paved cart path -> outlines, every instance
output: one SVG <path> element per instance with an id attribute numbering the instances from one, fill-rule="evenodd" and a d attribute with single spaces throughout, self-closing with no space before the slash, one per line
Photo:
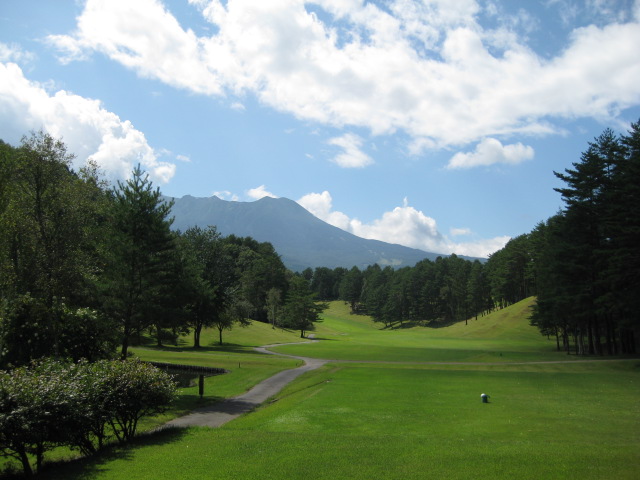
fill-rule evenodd
<path id="1" fill-rule="evenodd" d="M 272 354 L 302 360 L 305 364 L 297 368 L 282 371 L 264 380 L 242 395 L 223 400 L 212 405 L 194 410 L 189 414 L 170 421 L 164 426 L 175 427 L 201 426 L 218 427 L 254 409 L 265 401 L 279 392 L 289 383 L 305 372 L 315 369 L 325 364 L 329 360 L 307 358 L 289 355 L 276 354 L 267 349 L 271 347 L 283 345 L 283 344 L 265 346 L 256 348 L 260 353 Z"/>

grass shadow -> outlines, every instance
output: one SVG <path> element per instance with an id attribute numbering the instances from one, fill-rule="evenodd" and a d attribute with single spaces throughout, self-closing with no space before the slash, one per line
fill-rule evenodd
<path id="1" fill-rule="evenodd" d="M 95 454 L 77 459 L 57 462 L 46 463 L 37 478 L 52 480 L 90 480 L 101 474 L 108 472 L 107 465 L 116 460 L 132 460 L 134 451 L 139 448 L 158 446 L 178 441 L 186 434 L 185 429 L 172 427 L 168 427 L 151 432 L 140 434 L 125 445 L 114 444 L 106 447 Z"/>
<path id="2" fill-rule="evenodd" d="M 254 354 L 258 354 L 260 353 L 255 351 L 253 346 L 249 346 L 230 343 L 223 343 L 223 345 L 209 345 L 198 347 L 189 346 L 187 347 L 180 347 L 164 346 L 160 347 L 151 345 L 146 345 L 141 348 L 149 350 L 177 353 L 231 353 Z"/>

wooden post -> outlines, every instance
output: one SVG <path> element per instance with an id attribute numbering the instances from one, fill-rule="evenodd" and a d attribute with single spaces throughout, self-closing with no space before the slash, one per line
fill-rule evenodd
<path id="1" fill-rule="evenodd" d="M 200 398 L 202 398 L 204 393 L 204 375 L 199 375 L 199 392 Z"/>

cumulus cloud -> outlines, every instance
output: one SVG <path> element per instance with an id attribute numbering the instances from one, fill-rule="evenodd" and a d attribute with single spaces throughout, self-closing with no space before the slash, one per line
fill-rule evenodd
<path id="1" fill-rule="evenodd" d="M 373 159 L 364 152 L 361 149 L 363 142 L 362 138 L 357 135 L 351 133 L 347 133 L 339 137 L 331 138 L 327 143 L 331 145 L 340 147 L 344 150 L 331 160 L 342 168 L 362 168 L 373 163 Z"/>
<path id="2" fill-rule="evenodd" d="M 249 189 L 246 193 L 248 197 L 254 200 L 258 200 L 262 198 L 267 197 L 278 198 L 276 195 L 266 190 L 266 185 L 259 185 L 261 186 L 251 189 Z"/>
<path id="3" fill-rule="evenodd" d="M 328 191 L 324 191 L 321 193 L 311 193 L 304 196 L 296 202 L 302 206 L 314 215 L 324 221 L 346 231 L 351 231 L 351 220 L 348 216 L 341 212 L 332 210 L 332 197 Z"/>
<path id="4" fill-rule="evenodd" d="M 175 175 L 175 164 L 158 160 L 158 154 L 147 142 L 143 133 L 138 130 L 127 120 L 122 120 L 115 114 L 104 109 L 99 101 L 82 97 L 63 90 L 51 94 L 41 85 L 26 78 L 19 66 L 13 63 L 0 63 L 0 130 L 5 141 L 17 143 L 21 136 L 30 130 L 43 130 L 55 137 L 63 139 L 69 151 L 76 154 L 76 167 L 80 166 L 90 158 L 96 161 L 109 178 L 116 179 L 127 178 L 136 164 L 140 163 L 153 180 L 162 183 L 168 182 Z"/>
<path id="5" fill-rule="evenodd" d="M 310 193 L 299 199 L 298 203 L 323 221 L 363 238 L 373 239 L 442 254 L 449 254 L 453 253 L 476 257 L 486 257 L 504 246 L 511 237 L 505 236 L 497 237 L 490 239 L 481 239 L 459 243 L 451 240 L 439 232 L 436 221 L 408 204 L 408 200 L 404 199 L 403 206 L 396 207 L 392 211 L 384 212 L 382 216 L 370 223 L 364 223 L 357 219 L 351 218 L 343 212 L 333 210 L 332 198 L 328 190 L 321 193 Z M 451 236 L 466 234 L 471 235 L 470 229 L 455 229 Z"/>
<path id="6" fill-rule="evenodd" d="M 496 14 L 491 28 L 481 23 L 482 13 L 495 14 L 491 7 L 475 0 L 416 2 L 405 0 L 390 0 L 383 9 L 372 2 L 319 0 L 309 4 L 303 0 L 223 2 L 219 0 L 190 0 L 215 28 L 213 35 L 201 36 L 183 27 L 159 0 L 87 0 L 73 33 L 48 37 L 50 42 L 58 48 L 64 61 L 84 58 L 98 51 L 145 77 L 154 78 L 172 86 L 207 95 L 225 95 L 250 91 L 265 104 L 303 119 L 338 127 L 353 126 L 365 128 L 374 134 L 406 133 L 411 141 L 410 151 L 418 154 L 423 148 L 464 145 L 485 138 L 517 133 L 548 134 L 557 132 L 552 119 L 588 117 L 610 119 L 640 100 L 640 62 L 635 46 L 640 43 L 639 3 L 621 15 L 603 17 L 606 21 L 575 29 L 561 52 L 549 58 L 536 54 L 523 37 L 514 34 L 514 24 L 525 31 L 536 28 L 535 21 L 523 11 L 508 21 Z M 611 1 L 590 0 L 589 4 L 611 12 Z M 362 163 L 365 158 L 343 157 L 340 161 Z"/>
<path id="7" fill-rule="evenodd" d="M 503 145 L 499 140 L 492 138 L 484 138 L 476 147 L 475 151 L 468 153 L 457 153 L 449 161 L 447 168 L 452 169 L 465 169 L 480 166 L 488 166 L 496 164 L 504 164 L 515 165 L 527 160 L 531 160 L 534 156 L 534 149 L 521 143 L 507 145 Z"/>

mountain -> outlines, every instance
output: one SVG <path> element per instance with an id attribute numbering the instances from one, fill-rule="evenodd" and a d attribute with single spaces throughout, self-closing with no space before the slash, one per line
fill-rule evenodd
<path id="1" fill-rule="evenodd" d="M 377 263 L 383 266 L 390 265 L 395 267 L 412 266 L 419 261 L 426 258 L 434 260 L 440 255 L 381 241 L 360 238 L 320 220 L 294 201 L 284 198 L 265 197 L 255 202 L 245 202 L 225 201 L 215 196 L 204 198 L 186 196 L 170 199 L 175 202 L 171 212 L 174 217 L 173 228 L 183 231 L 193 226 L 206 227 L 213 224 L 224 237 L 231 234 L 242 237 L 249 236 L 261 242 L 271 242 L 287 267 L 294 271 L 301 271 L 308 267 L 349 268 L 355 266 L 362 268 Z"/>

